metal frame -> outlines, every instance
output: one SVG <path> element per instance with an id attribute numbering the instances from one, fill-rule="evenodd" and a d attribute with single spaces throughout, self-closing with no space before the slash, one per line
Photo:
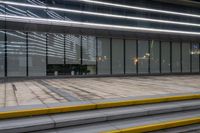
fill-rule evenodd
<path id="1" fill-rule="evenodd" d="M 138 60 L 138 38 L 136 41 L 136 57 Z M 139 71 L 138 67 L 139 65 L 137 60 L 136 65 L 136 74 L 139 75 L 138 69 Z"/>
<path id="2" fill-rule="evenodd" d="M 170 72 L 168 73 L 162 73 L 162 41 L 159 41 L 159 72 L 160 70 L 159 75 L 166 74 L 166 75 L 171 74 L 173 74 L 172 65 L 172 57 L 173 59 L 172 52 L 172 41 L 170 41 Z M 5 30 L 4 35 L 5 38 L 3 39 L 5 40 L 4 45 L 4 53 L 5 51 L 4 64 L 5 68 L 4 69 L 4 76 L 7 77 L 8 77 L 7 72 L 7 50 L 7 30 Z M 29 32 L 25 32 L 26 36 L 26 74 L 28 78 L 29 76 L 29 67 L 28 63 L 29 59 L 28 60 L 29 54 L 28 42 L 29 36 Z M 183 42 L 181 39 L 180 44 L 180 74 L 185 74 L 187 73 L 183 72 Z M 126 73 L 126 40 L 127 39 L 123 38 L 123 44 L 124 66 L 124 74 L 122 75 L 130 75 Z M 112 42 L 112 38 L 109 38 L 110 42 L 110 75 L 113 75 L 112 65 L 112 47 L 113 43 Z M 98 37 L 96 37 L 96 43 L 95 41 L 96 49 L 96 75 L 98 75 Z M 48 33 L 46 33 L 46 67 L 48 64 Z M 66 49 L 65 51 L 66 45 L 66 34 L 64 34 L 64 64 L 66 64 Z M 149 56 L 148 63 L 148 73 L 145 75 L 153 75 L 155 74 L 151 73 L 151 61 Z M 80 37 L 81 47 L 81 51 L 80 49 L 81 55 L 81 64 L 82 66 L 83 56 L 83 51 L 82 40 L 82 36 Z M 190 74 L 196 73 L 192 71 L 192 63 L 193 61 L 191 53 L 190 55 Z M 138 46 L 138 39 L 136 39 L 136 58 L 138 58 L 139 51 Z M 148 51 L 151 55 L 151 42 L 152 41 L 148 40 Z M 136 66 L 136 75 L 139 75 L 138 69 L 139 71 L 139 65 L 137 61 Z M 190 46 L 190 52 L 192 49 L 192 44 L 191 40 L 189 44 Z M 198 74 L 200 71 L 200 62 L 199 65 L 199 70 Z M 199 56 L 199 63 L 200 61 L 200 54 Z M 47 74 L 47 68 L 46 70 L 46 76 Z M 200 47 L 200 42 L 199 44 L 199 49 Z M 118 74 L 121 75 L 123 74 Z M 179 75 L 179 72 L 178 73 Z"/>
<path id="3" fill-rule="evenodd" d="M 193 59 L 192 58 L 192 54 L 190 54 L 190 73 L 193 73 L 192 69 L 193 67 L 192 63 Z M 192 50 L 192 42 L 190 40 L 190 53 Z"/>
<path id="4" fill-rule="evenodd" d="M 48 75 L 47 71 L 48 61 L 48 34 L 46 32 L 46 75 Z"/>
<path id="5" fill-rule="evenodd" d="M 4 35 L 5 33 L 4 38 L 5 36 L 4 41 L 5 39 L 4 46 L 4 55 L 5 53 L 4 58 L 4 67 L 5 65 L 4 70 L 4 74 L 6 78 L 7 76 L 7 33 L 6 35 L 7 31 L 5 29 Z"/>
<path id="6" fill-rule="evenodd" d="M 29 74 L 29 52 L 28 49 L 29 51 L 28 42 L 28 32 L 26 32 L 26 74 L 28 78 Z"/>
<path id="7" fill-rule="evenodd" d="M 200 53 L 199 55 L 199 73 L 200 71 Z M 199 50 L 200 48 L 200 42 L 199 44 Z"/>
<path id="8" fill-rule="evenodd" d="M 98 75 L 98 37 L 96 37 L 96 43 L 95 41 L 96 45 L 95 43 L 96 47 L 96 75 Z"/>
<path id="9" fill-rule="evenodd" d="M 172 66 L 172 41 L 170 41 L 170 73 L 173 73 Z"/>
<path id="10" fill-rule="evenodd" d="M 160 52 L 159 59 L 159 70 L 160 72 L 158 73 L 162 74 L 162 43 L 163 42 L 159 41 L 159 54 Z"/>
<path id="11" fill-rule="evenodd" d="M 126 53 L 125 55 L 126 49 L 126 41 L 127 40 L 123 39 L 123 51 L 124 59 L 123 57 L 124 61 L 124 76 L 126 73 Z"/>
<path id="12" fill-rule="evenodd" d="M 183 43 L 181 39 L 180 46 L 180 70 L 182 74 L 183 72 L 183 60 L 182 53 L 183 55 L 182 51 L 184 49 L 182 47 L 182 43 Z"/>
<path id="13" fill-rule="evenodd" d="M 112 75 L 113 74 L 112 69 L 112 64 L 113 66 L 112 61 L 112 38 L 110 38 L 110 74 Z"/>
<path id="14" fill-rule="evenodd" d="M 152 41 L 148 40 L 148 50 L 149 56 L 150 54 L 149 58 L 148 56 L 148 73 L 151 74 L 150 68 L 151 70 L 150 62 L 151 64 L 150 59 L 151 54 L 150 53 L 150 48 L 151 42 Z"/>

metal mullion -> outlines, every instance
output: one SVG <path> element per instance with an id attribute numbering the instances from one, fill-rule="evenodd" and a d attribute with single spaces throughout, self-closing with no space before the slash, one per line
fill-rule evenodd
<path id="1" fill-rule="evenodd" d="M 159 65 L 160 70 L 160 74 L 162 74 L 162 41 L 160 41 L 159 44 L 159 53 L 160 51 L 159 59 L 160 67 Z"/>
<path id="2" fill-rule="evenodd" d="M 96 43 L 95 41 L 96 45 L 95 43 L 96 47 L 96 75 L 98 75 L 98 38 L 96 36 Z"/>
<path id="3" fill-rule="evenodd" d="M 46 33 L 46 74 L 47 76 L 47 72 L 48 66 L 47 68 L 48 64 L 48 33 Z"/>
<path id="4" fill-rule="evenodd" d="M 192 62 L 192 53 L 191 55 L 192 47 L 192 42 L 190 42 L 190 73 L 192 73 L 192 65 L 193 67 Z"/>
<path id="5" fill-rule="evenodd" d="M 80 39 L 81 50 L 80 48 L 81 55 L 80 53 L 81 58 L 81 62 L 80 62 L 82 66 L 83 64 L 83 44 L 81 43 L 83 43 L 82 39 L 84 38 L 82 36 L 80 37 L 81 41 Z"/>
<path id="6" fill-rule="evenodd" d="M 170 73 L 172 73 L 173 72 L 172 67 L 173 63 L 172 65 L 172 42 L 170 40 Z"/>
<path id="7" fill-rule="evenodd" d="M 4 53 L 5 51 L 4 55 L 5 53 L 4 58 L 4 74 L 6 78 L 7 76 L 7 32 L 5 29 L 4 38 L 5 36 L 4 41 L 5 41 L 4 44 Z"/>
<path id="8" fill-rule="evenodd" d="M 64 33 L 64 65 L 66 65 L 66 35 Z"/>
<path id="9" fill-rule="evenodd" d="M 112 76 L 112 38 L 110 38 L 110 73 Z"/>
<path id="10" fill-rule="evenodd" d="M 126 41 L 127 40 L 123 39 L 123 44 L 124 48 L 123 46 L 124 54 L 123 52 L 124 58 L 124 74 L 126 74 L 126 53 L 125 55 L 126 49 Z"/>
<path id="11" fill-rule="evenodd" d="M 183 64 L 182 51 L 183 50 L 182 45 L 183 42 L 181 40 L 180 45 L 180 61 L 181 73 L 183 72 Z"/>
<path id="12" fill-rule="evenodd" d="M 200 71 L 200 53 L 199 55 L 199 73 Z M 199 44 L 199 50 L 200 48 L 200 42 Z"/>
<path id="13" fill-rule="evenodd" d="M 136 67 L 136 73 L 138 76 L 138 61 L 139 63 L 138 54 L 138 38 L 136 41 L 136 60 L 137 58 Z"/>
<path id="14" fill-rule="evenodd" d="M 27 78 L 29 75 L 29 62 L 28 64 L 29 61 L 28 56 L 29 58 L 28 52 L 29 48 L 28 47 L 28 32 L 26 32 L 26 68 Z"/>
<path id="15" fill-rule="evenodd" d="M 148 51 L 149 55 L 148 60 L 148 73 L 150 74 L 151 73 L 150 68 L 150 54 L 151 56 L 150 51 L 150 46 L 151 44 L 149 39 L 148 41 Z"/>

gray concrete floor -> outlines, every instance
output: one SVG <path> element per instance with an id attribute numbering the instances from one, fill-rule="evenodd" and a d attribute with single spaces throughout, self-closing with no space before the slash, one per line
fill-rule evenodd
<path id="1" fill-rule="evenodd" d="M 166 94 L 181 93 L 200 92 L 200 75 L 192 75 L 188 76 L 153 76 L 131 77 L 117 77 L 95 78 L 74 78 L 52 79 L 48 79 L 26 80 L 14 82 L 0 83 L 0 107 L 14 106 L 21 105 L 46 104 L 49 103 L 66 102 L 84 100 L 98 99 L 115 98 L 120 98 L 132 96 L 140 96 L 151 95 Z"/>

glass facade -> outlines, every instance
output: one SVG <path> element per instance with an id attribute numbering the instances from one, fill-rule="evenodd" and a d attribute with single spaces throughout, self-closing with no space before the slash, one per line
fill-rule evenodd
<path id="1" fill-rule="evenodd" d="M 192 60 L 192 72 L 199 72 L 199 43 L 195 42 L 197 43 L 193 43 L 191 44 L 192 46 L 191 50 Z"/>
<path id="2" fill-rule="evenodd" d="M 199 59 L 200 61 L 199 43 L 193 43 L 177 41 L 142 40 L 132 39 L 97 38 L 94 36 L 78 35 L 54 33 L 38 32 L 5 31 L 0 31 L 0 55 L 0 77 L 15 77 L 57 75 L 112 75 L 121 74 L 119 75 L 128 74 L 159 74 L 182 73 L 199 73 L 200 68 Z"/>
<path id="3" fill-rule="evenodd" d="M 181 59 L 181 54 L 180 56 L 181 52 L 180 46 L 181 46 L 180 42 L 172 42 L 172 56 L 171 54 L 172 58 L 171 57 L 172 61 L 172 72 L 177 73 L 181 72 L 181 61 L 180 63 Z"/>
<path id="4" fill-rule="evenodd" d="M 158 41 L 151 40 L 150 43 L 150 73 L 160 73 L 160 42 Z"/>
<path id="5" fill-rule="evenodd" d="M 47 37 L 47 50 L 48 60 L 48 64 L 64 64 L 64 35 L 62 34 L 48 34 Z"/>
<path id="6" fill-rule="evenodd" d="M 67 36 L 66 34 L 65 41 L 65 56 L 66 64 L 80 64 L 81 62 L 81 37 L 80 35 L 76 35 L 68 34 Z"/>
<path id="7" fill-rule="evenodd" d="M 182 45 L 182 72 L 189 73 L 191 68 L 190 63 L 191 65 L 190 61 L 191 63 L 191 59 L 190 56 L 191 58 L 190 44 L 189 42 L 183 42 Z"/>
<path id="8" fill-rule="evenodd" d="M 170 71 L 171 64 L 170 59 L 170 51 L 171 53 L 170 48 L 170 42 L 161 42 L 161 73 L 170 73 L 171 69 Z"/>
<path id="9" fill-rule="evenodd" d="M 0 77 L 4 77 L 5 73 L 4 64 L 5 66 L 5 32 L 4 31 L 0 31 Z"/>
<path id="10" fill-rule="evenodd" d="M 137 43 L 136 45 L 136 40 L 125 40 L 125 71 L 126 69 L 125 73 L 128 74 L 135 74 L 137 73 L 136 69 L 138 61 L 136 51 Z"/>
<path id="11" fill-rule="evenodd" d="M 198 14 L 200 10 L 196 8 L 187 7 L 185 6 L 181 9 L 174 5 L 166 4 L 172 6 L 164 6 L 159 2 L 144 0 L 139 1 L 141 2 L 122 0 L 124 2 L 116 1 L 116 4 L 120 2 L 119 6 L 114 7 L 110 4 L 109 6 L 83 3 L 79 1 L 47 0 L 24 0 L 20 1 L 8 0 L 4 0 L 5 4 L 0 4 L 0 77 L 14 77 L 58 75 L 120 75 L 163 74 L 200 73 L 200 42 L 199 37 L 200 33 L 199 19 L 194 17 L 182 14 L 181 16 L 174 14 L 159 12 L 160 9 L 158 7 L 162 6 L 164 11 L 170 11 L 180 13 L 190 12 L 192 14 Z M 120 7 L 120 4 L 127 4 L 131 6 L 141 7 L 149 9 L 158 9 L 158 11 L 150 11 L 145 10 Z M 25 3 L 22 5 L 16 4 L 15 2 Z M 12 1 L 12 4 L 5 2 Z"/>
<path id="12" fill-rule="evenodd" d="M 143 74 L 144 74 L 149 72 L 149 55 L 150 57 L 149 49 L 149 45 L 147 40 L 138 40 L 138 73 Z"/>
<path id="13" fill-rule="evenodd" d="M 11 31 L 7 32 L 6 31 L 7 37 L 7 76 L 10 77 L 17 77 L 26 76 L 27 66 L 27 59 L 26 52 L 27 54 L 26 41 L 26 34 L 24 32 L 16 31 L 9 32 Z"/>
<path id="14" fill-rule="evenodd" d="M 112 39 L 112 74 L 124 74 L 124 40 L 120 39 Z"/>
<path id="15" fill-rule="evenodd" d="M 31 76 L 46 76 L 46 35 L 45 33 L 31 32 L 32 33 L 28 33 L 28 74 L 26 75 Z"/>
<path id="16" fill-rule="evenodd" d="M 106 74 L 111 74 L 111 55 L 110 50 L 111 52 L 111 48 L 110 45 L 111 47 L 110 41 L 111 43 L 110 39 L 106 38 L 98 38 L 97 42 L 98 50 L 97 60 L 98 66 L 98 73 L 99 75 Z"/>
<path id="17" fill-rule="evenodd" d="M 87 68 L 86 68 L 87 70 L 85 71 L 89 74 L 93 74 L 92 75 L 96 74 L 96 37 L 92 36 L 82 36 L 82 63 L 84 66 L 85 64 Z"/>

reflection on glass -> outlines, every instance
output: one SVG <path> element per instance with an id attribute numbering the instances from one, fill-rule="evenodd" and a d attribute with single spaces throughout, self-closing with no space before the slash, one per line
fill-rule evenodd
<path id="1" fill-rule="evenodd" d="M 161 54 L 162 52 L 161 59 L 161 69 L 162 71 L 160 72 L 165 73 L 170 73 L 170 64 L 171 66 L 170 61 L 170 42 L 162 42 L 161 45 Z"/>
<path id="2" fill-rule="evenodd" d="M 104 38 L 98 38 L 97 44 L 98 46 L 98 55 L 97 59 L 98 63 L 98 73 L 99 75 L 104 74 L 110 74 L 110 39 Z"/>
<path id="3" fill-rule="evenodd" d="M 82 63 L 83 65 L 87 65 L 87 68 L 86 73 L 89 74 L 96 74 L 96 37 L 92 36 L 82 36 Z"/>
<path id="4" fill-rule="evenodd" d="M 151 40 L 150 45 L 150 72 L 153 73 L 160 73 L 160 51 L 159 53 L 160 49 L 160 43 L 159 41 Z"/>
<path id="5" fill-rule="evenodd" d="M 52 10 L 47 10 L 47 13 L 46 11 L 48 18 L 52 19 L 61 20 L 65 20 L 65 13 L 61 12 L 56 12 Z"/>
<path id="6" fill-rule="evenodd" d="M 200 55 L 199 50 L 199 44 L 197 43 L 192 43 L 192 49 L 191 53 L 192 57 L 192 72 L 199 72 L 199 53 Z"/>
<path id="7" fill-rule="evenodd" d="M 8 77 L 15 77 L 22 76 L 26 76 L 26 43 L 26 34 L 25 34 L 22 32 L 16 31 L 12 31 L 14 32 L 7 32 L 7 72 Z"/>
<path id="8" fill-rule="evenodd" d="M 181 72 L 180 56 L 180 42 L 173 42 L 172 45 L 172 72 Z"/>
<path id="9" fill-rule="evenodd" d="M 125 51 L 126 63 L 125 67 L 126 65 L 126 74 L 136 74 L 137 56 L 136 58 L 136 40 L 126 40 L 125 45 Z"/>
<path id="10" fill-rule="evenodd" d="M 48 64 L 64 64 L 64 35 L 62 34 L 50 34 L 52 33 L 48 34 L 47 40 L 48 56 Z"/>
<path id="11" fill-rule="evenodd" d="M 81 45 L 81 39 L 80 35 L 77 35 L 67 34 L 65 38 L 66 38 L 65 41 L 65 50 L 66 60 L 66 64 L 80 64 L 81 60 L 80 53 L 81 47 L 80 49 Z"/>
<path id="12" fill-rule="evenodd" d="M 5 14 L 5 5 L 4 4 L 0 4 L 0 14 Z"/>
<path id="13" fill-rule="evenodd" d="M 20 7 L 22 6 L 18 7 L 20 6 L 6 5 L 6 15 L 10 15 L 23 16 L 27 16 L 26 7 Z"/>
<path id="14" fill-rule="evenodd" d="M 83 52 L 82 60 L 84 65 L 96 65 L 96 38 L 93 36 L 82 36 L 82 49 L 83 47 L 82 54 Z"/>
<path id="15" fill-rule="evenodd" d="M 182 72 L 190 72 L 190 43 L 188 42 L 183 42 L 182 45 Z"/>
<path id="16" fill-rule="evenodd" d="M 29 76 L 45 76 L 46 74 L 46 35 L 45 33 L 41 33 L 31 32 L 32 33 L 28 33 L 28 64 Z"/>
<path id="17" fill-rule="evenodd" d="M 112 74 L 123 74 L 124 72 L 124 43 L 122 39 L 112 39 Z"/>
<path id="18" fill-rule="evenodd" d="M 47 18 L 47 11 L 43 9 L 31 8 L 32 7 L 28 8 L 27 9 L 27 14 L 29 17 L 42 18 Z M 33 5 L 45 6 L 44 2 L 40 0 L 27 0 L 27 3 Z"/>
<path id="19" fill-rule="evenodd" d="M 0 77 L 4 77 L 4 71 L 5 71 L 4 67 L 5 59 L 4 61 L 5 55 L 5 32 L 4 31 L 0 31 Z"/>
<path id="20" fill-rule="evenodd" d="M 148 41 L 144 40 L 139 40 L 138 43 L 138 73 L 148 73 L 149 63 L 149 55 L 150 57 L 149 48 Z"/>

